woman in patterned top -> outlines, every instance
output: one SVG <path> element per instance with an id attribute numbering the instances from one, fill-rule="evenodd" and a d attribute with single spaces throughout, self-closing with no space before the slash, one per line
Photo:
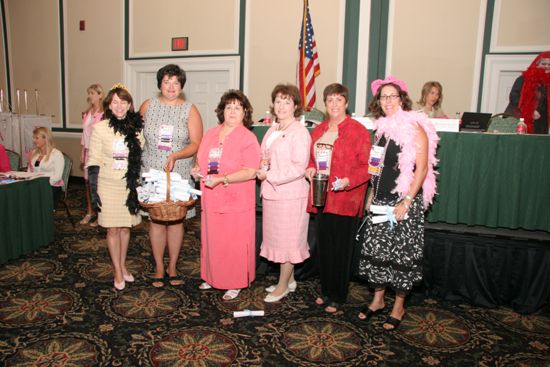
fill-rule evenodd
<path id="1" fill-rule="evenodd" d="M 186 73 L 178 66 L 170 63 L 157 71 L 157 83 L 160 93 L 159 97 L 146 100 L 139 109 L 144 121 L 144 129 L 145 143 L 142 161 L 144 173 L 152 169 L 172 171 L 179 173 L 183 178 L 191 180 L 190 171 L 194 164 L 194 156 L 198 149 L 203 133 L 203 126 L 201 116 L 196 106 L 185 100 L 182 91 L 186 81 Z M 183 221 L 175 222 L 161 222 L 151 221 L 149 231 L 152 249 L 156 265 L 153 286 L 158 288 L 164 286 L 164 278 L 168 275 L 168 282 L 174 286 L 182 284 L 182 280 L 178 277 L 176 267 L 184 235 L 184 228 Z M 163 259 L 166 246 L 168 246 L 169 259 L 168 268 L 165 271 Z M 189 210 L 186 219 L 195 216 L 195 210 Z"/>
<path id="2" fill-rule="evenodd" d="M 405 315 L 404 303 L 406 294 L 410 291 L 413 285 L 421 280 L 424 236 L 424 211 L 432 201 L 435 193 L 435 155 L 438 137 L 433 126 L 424 113 L 411 111 L 412 102 L 407 93 L 407 87 L 404 82 L 389 75 L 385 80 L 375 80 L 371 87 L 374 98 L 370 105 L 370 109 L 375 119 L 375 140 L 369 158 L 369 170 L 372 186 L 367 202 L 368 215 L 365 226 L 366 230 L 359 239 L 362 244 L 361 256 L 359 260 L 359 275 L 368 279 L 369 285 L 375 290 L 373 299 L 368 307 L 361 311 L 358 318 L 367 320 L 379 313 L 385 308 L 384 298 L 385 290 L 388 286 L 395 291 L 395 301 L 392 310 L 383 325 L 386 330 L 393 330 L 397 328 Z"/>

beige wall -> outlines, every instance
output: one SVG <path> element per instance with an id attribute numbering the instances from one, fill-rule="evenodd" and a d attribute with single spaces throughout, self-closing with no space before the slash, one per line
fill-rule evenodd
<path id="1" fill-rule="evenodd" d="M 109 0 L 94 0 L 94 6 L 90 6 L 90 2 L 86 0 L 71 0 L 66 2 L 65 17 L 66 63 L 65 61 L 66 83 L 67 128 L 81 128 L 82 124 L 81 113 L 87 109 L 86 94 L 87 87 L 92 84 L 98 83 L 102 85 L 106 94 L 113 84 L 123 81 L 123 64 L 124 60 L 123 47 L 124 43 L 123 26 L 120 21 L 124 16 L 122 2 Z M 85 31 L 79 31 L 79 20 L 85 20 Z M 105 9 L 109 9 L 108 13 Z"/>
<path id="2" fill-rule="evenodd" d="M 477 88 L 481 66 L 481 41 L 484 30 L 483 20 L 487 0 L 466 0 L 459 2 L 431 0 L 400 1 L 392 0 L 387 59 L 389 72 L 407 81 L 412 99 L 417 99 L 424 81 L 435 79 L 443 83 L 445 98 L 443 106 L 448 115 L 469 110 L 477 103 Z M 216 53 L 220 50 L 238 49 L 239 0 L 156 0 L 132 0 L 130 11 L 131 24 L 130 47 L 135 56 L 156 55 L 168 56 Z M 67 128 L 80 128 L 80 114 L 86 107 L 86 87 L 99 81 L 107 90 L 116 82 L 124 80 L 124 0 L 64 0 L 64 15 Z M 40 111 L 54 116 L 54 123 L 60 127 L 61 102 L 59 46 L 59 0 L 5 0 L 13 96 L 16 88 L 40 91 Z M 255 119 L 261 118 L 270 104 L 270 93 L 275 84 L 282 82 L 295 83 L 299 36 L 302 14 L 302 0 L 247 0 L 246 5 L 246 30 L 244 64 L 244 88 L 256 110 Z M 321 65 L 321 74 L 316 83 L 318 100 L 317 107 L 323 110 L 322 91 L 327 84 L 341 80 L 345 0 L 310 0 L 310 8 Z M 526 25 L 544 24 L 550 5 L 549 0 L 497 0 L 498 45 L 510 48 L 510 52 L 521 52 L 522 47 L 536 45 L 550 45 L 550 35 L 543 26 L 534 27 Z M 58 146 L 72 157 L 74 162 L 73 175 L 82 175 L 79 166 L 80 133 L 55 133 Z M 176 36 L 190 36 L 190 51 L 182 53 L 170 51 L 170 39 Z M 79 20 L 86 20 L 86 31 L 78 31 Z M 0 67 L 5 71 L 5 57 L 0 52 Z M 29 110 L 34 113 L 34 99 L 29 97 Z M 361 0 L 361 7 L 370 7 L 370 0 Z M 5 76 L 0 73 L 0 87 L 5 85 Z M 368 63 L 367 55 L 358 62 Z"/>
<path id="3" fill-rule="evenodd" d="M 500 11 L 497 18 L 498 23 L 497 44 L 494 46 L 500 46 L 511 47 L 518 46 L 522 47 L 527 46 L 545 46 L 550 50 L 550 31 L 548 23 L 548 18 L 550 14 L 550 1 L 546 0 L 498 0 L 500 3 Z"/>
<path id="4" fill-rule="evenodd" d="M 131 45 L 130 53 L 137 56 L 154 54 L 161 55 L 184 55 L 189 52 L 171 52 L 171 38 L 176 37 L 189 37 L 189 51 L 197 51 L 218 53 L 222 51 L 232 50 L 238 53 L 238 20 L 239 0 L 159 0 L 155 1 L 145 0 L 133 0 L 131 4 L 130 12 L 131 16 Z M 151 22 L 152 18 L 159 21 Z"/>
<path id="5" fill-rule="evenodd" d="M 249 29 L 247 46 L 246 75 L 246 83 L 245 88 L 255 109 L 255 119 L 262 118 L 271 102 L 270 95 L 273 88 L 277 83 L 291 83 L 296 84 L 296 67 L 298 59 L 298 47 L 302 15 L 302 1 L 292 0 L 273 1 L 269 0 L 255 0 L 249 2 L 249 12 L 247 16 Z M 310 1 L 310 11 L 320 60 L 321 74 L 316 80 L 317 100 L 317 108 L 324 110 L 322 99 L 322 92 L 325 86 L 341 79 L 337 74 L 337 66 L 340 61 L 341 53 L 337 51 L 343 48 L 343 36 L 341 32 L 342 23 L 344 19 L 342 1 Z"/>
<path id="6" fill-rule="evenodd" d="M 406 81 L 409 87 L 409 94 L 414 101 L 419 99 L 422 86 L 426 81 L 437 80 L 443 85 L 444 93 L 443 109 L 451 118 L 457 112 L 470 111 L 475 72 L 480 6 L 480 0 L 465 0 L 458 2 L 431 0 L 417 0 L 413 1 L 396 1 L 391 40 L 390 73 Z M 420 16 L 410 16 L 416 13 Z"/>
<path id="7" fill-rule="evenodd" d="M 54 126 L 60 126 L 61 116 L 61 93 L 59 31 L 59 18 L 58 1 L 52 0 L 35 1 L 31 0 L 7 0 L 5 4 L 7 14 L 9 34 L 9 48 L 11 56 L 10 64 L 12 75 L 12 95 L 15 102 L 16 88 L 21 90 L 28 89 L 28 112 L 35 113 L 34 90 L 38 89 L 40 94 L 39 101 L 40 113 L 53 116 Z M 24 107 L 23 96 L 21 91 L 21 112 L 24 113 Z"/>

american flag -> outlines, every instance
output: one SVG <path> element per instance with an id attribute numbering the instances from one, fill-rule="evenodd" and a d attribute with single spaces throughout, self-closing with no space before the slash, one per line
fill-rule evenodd
<path id="1" fill-rule="evenodd" d="M 312 24 L 309 12 L 308 0 L 304 0 L 304 4 L 302 25 L 300 34 L 299 51 L 299 61 L 297 71 L 297 76 L 299 88 L 304 108 L 308 111 L 314 107 L 316 101 L 315 82 L 315 78 L 320 75 L 320 68 Z"/>

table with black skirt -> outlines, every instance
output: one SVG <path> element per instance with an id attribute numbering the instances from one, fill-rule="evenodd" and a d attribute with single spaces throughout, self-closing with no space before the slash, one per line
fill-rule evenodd
<path id="1" fill-rule="evenodd" d="M 434 202 L 426 214 L 424 288 L 428 295 L 487 307 L 508 306 L 521 313 L 531 313 L 550 303 L 550 214 L 550 136 L 538 135 L 439 132 L 437 192 Z M 307 275 L 316 274 L 316 260 L 312 259 L 304 264 Z M 310 229 L 308 238 L 312 253 L 317 254 L 315 232 Z M 267 130 L 266 126 L 254 126 L 253 131 L 260 141 Z M 316 225 L 313 219 L 309 225 Z M 261 233 L 258 238 L 261 244 Z"/>

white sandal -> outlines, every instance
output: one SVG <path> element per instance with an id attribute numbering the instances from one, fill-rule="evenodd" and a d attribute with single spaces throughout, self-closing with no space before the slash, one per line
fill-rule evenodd
<path id="1" fill-rule="evenodd" d="M 206 282 L 203 282 L 198 288 L 201 290 L 207 290 L 212 288 L 212 286 Z"/>
<path id="2" fill-rule="evenodd" d="M 232 300 L 236 298 L 239 294 L 241 290 L 242 289 L 232 289 L 226 291 L 222 298 L 224 300 Z"/>

